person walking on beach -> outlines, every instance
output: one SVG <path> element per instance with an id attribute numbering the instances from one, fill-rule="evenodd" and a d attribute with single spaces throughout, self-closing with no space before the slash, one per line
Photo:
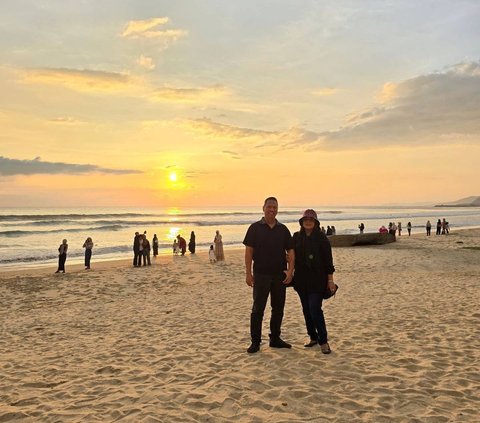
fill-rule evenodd
<path id="1" fill-rule="evenodd" d="M 363 222 L 358 226 L 358 227 L 360 231 L 360 234 L 363 234 L 364 232 L 365 226 Z"/>
<path id="2" fill-rule="evenodd" d="M 408 235 L 411 236 L 411 232 L 412 226 L 411 222 L 409 222 L 408 221 L 407 226 Z"/>
<path id="3" fill-rule="evenodd" d="M 277 348 L 291 348 L 291 345 L 280 338 L 286 295 L 286 286 L 291 283 L 295 260 L 291 234 L 286 226 L 276 220 L 276 216 L 278 212 L 278 200 L 274 197 L 269 197 L 264 201 L 263 210 L 264 215 L 261 220 L 250 225 L 244 239 L 245 250 L 246 284 L 253 288 L 253 302 L 250 323 L 251 344 L 247 350 L 248 353 L 257 353 L 260 348 L 263 316 L 268 298 L 270 296 L 271 307 L 270 332 L 270 347 Z"/>
<path id="4" fill-rule="evenodd" d="M 184 256 L 186 251 L 187 244 L 185 239 L 179 235 L 177 235 L 178 243 L 178 248 L 180 251 L 182 256 Z"/>
<path id="5" fill-rule="evenodd" d="M 135 232 L 135 234 L 133 244 L 134 259 L 133 260 L 133 266 L 137 268 L 138 264 L 140 256 L 140 237 L 139 232 Z"/>
<path id="6" fill-rule="evenodd" d="M 158 250 L 159 244 L 158 238 L 156 234 L 154 234 L 152 241 L 153 256 L 155 259 L 158 254 Z"/>
<path id="7" fill-rule="evenodd" d="M 329 354 L 331 351 L 328 341 L 326 325 L 322 308 L 322 303 L 326 289 L 333 293 L 337 290 L 333 280 L 334 267 L 331 247 L 328 239 L 319 229 L 320 223 L 314 210 L 309 209 L 304 212 L 302 217 L 299 221 L 301 228 L 299 232 L 295 232 L 293 236 L 295 259 L 294 289 L 298 293 L 301 303 L 306 326 L 310 341 L 303 346 L 308 348 L 319 344 L 323 354 Z"/>
<path id="8" fill-rule="evenodd" d="M 438 219 L 436 226 L 436 235 L 441 235 L 441 230 L 442 224 L 440 219 Z"/>
<path id="9" fill-rule="evenodd" d="M 85 270 L 89 270 L 90 268 L 90 261 L 91 261 L 93 245 L 94 245 L 91 237 L 88 237 L 84 243 L 82 248 L 85 248 Z"/>
<path id="10" fill-rule="evenodd" d="M 429 236 L 431 235 L 431 228 L 432 226 L 430 220 L 427 220 L 426 225 L 426 235 Z"/>
<path id="11" fill-rule="evenodd" d="M 61 272 L 65 273 L 65 264 L 67 256 L 67 252 L 68 248 L 67 239 L 63 239 L 63 240 L 58 249 L 59 255 L 59 259 L 58 268 L 56 272 L 54 273 L 58 273 Z"/>
<path id="12" fill-rule="evenodd" d="M 223 261 L 225 260 L 223 246 L 222 237 L 218 229 L 214 238 L 214 247 L 216 259 L 218 261 Z"/>
<path id="13" fill-rule="evenodd" d="M 188 246 L 188 250 L 189 250 L 191 254 L 195 254 L 196 244 L 196 239 L 194 231 L 192 231 L 191 234 Z"/>

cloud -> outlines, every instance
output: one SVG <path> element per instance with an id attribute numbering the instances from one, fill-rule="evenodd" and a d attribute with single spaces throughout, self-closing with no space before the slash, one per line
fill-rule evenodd
<path id="1" fill-rule="evenodd" d="M 226 95 L 230 92 L 223 86 L 219 85 L 213 85 L 215 86 L 196 88 L 181 88 L 165 87 L 154 90 L 150 97 L 152 99 L 158 101 L 170 102 L 189 103 L 202 102 L 221 97 Z"/>
<path id="2" fill-rule="evenodd" d="M 59 124 L 68 124 L 72 125 L 79 124 L 85 123 L 84 122 L 78 119 L 71 117 L 59 117 L 51 119 L 47 122 Z"/>
<path id="3" fill-rule="evenodd" d="M 327 132 L 317 133 L 316 137 L 309 137 L 288 143 L 287 148 L 301 144 L 308 149 L 326 149 L 331 150 L 377 148 L 392 146 L 420 146 L 454 142 L 469 143 L 480 143 L 480 62 L 459 63 L 442 71 L 416 77 L 396 83 L 389 82 L 383 86 L 377 98 L 378 104 L 367 109 L 347 116 L 345 126 Z"/>
<path id="4" fill-rule="evenodd" d="M 136 63 L 140 66 L 148 70 L 152 70 L 155 69 L 155 65 L 152 58 L 142 55 L 137 59 Z"/>
<path id="5" fill-rule="evenodd" d="M 60 162 L 50 162 L 42 161 L 40 157 L 38 157 L 32 160 L 26 160 L 12 159 L 0 156 L 0 175 L 6 176 L 19 175 L 50 174 L 70 174 L 77 175 L 82 174 L 99 173 L 119 175 L 128 174 L 143 173 L 137 170 L 121 169 L 113 169 L 100 167 L 96 165 L 86 164 L 72 164 Z"/>
<path id="6" fill-rule="evenodd" d="M 171 44 L 179 39 L 188 35 L 188 31 L 181 29 L 164 29 L 159 27 L 166 24 L 170 21 L 168 17 L 160 17 L 158 18 L 154 18 L 143 20 L 129 21 L 121 35 L 122 37 L 132 39 L 146 39 L 160 41 L 164 47 L 168 47 Z"/>
<path id="7" fill-rule="evenodd" d="M 338 91 L 338 89 L 325 87 L 326 88 L 320 88 L 313 91 L 312 92 L 313 95 L 318 96 L 330 96 L 336 94 Z"/>
<path id="8" fill-rule="evenodd" d="M 37 69 L 27 69 L 19 72 L 23 82 L 33 84 L 61 85 L 77 91 L 98 92 L 122 92 L 139 88 L 140 84 L 138 80 L 125 73 L 119 73 L 89 70 L 85 69 L 83 70 L 63 68 L 41 68 Z"/>

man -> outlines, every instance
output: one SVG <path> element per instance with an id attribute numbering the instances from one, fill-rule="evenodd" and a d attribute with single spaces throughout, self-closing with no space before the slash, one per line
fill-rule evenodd
<path id="1" fill-rule="evenodd" d="M 256 353 L 260 350 L 262 323 L 264 312 L 269 294 L 271 297 L 270 346 L 274 348 L 291 348 L 291 345 L 284 341 L 280 337 L 286 294 L 286 286 L 291 282 L 295 259 L 291 234 L 287 227 L 276 220 L 278 209 L 278 202 L 276 198 L 270 197 L 265 200 L 263 208 L 264 216 L 261 220 L 250 225 L 243 242 L 246 247 L 245 254 L 246 276 L 246 282 L 248 286 L 253 287 L 253 305 L 251 315 L 251 344 L 247 351 L 249 353 Z M 253 263 L 253 275 L 252 272 L 252 261 Z"/>
<path id="2" fill-rule="evenodd" d="M 140 243 L 139 234 L 140 233 L 136 232 L 135 233 L 133 244 L 134 257 L 133 261 L 133 265 L 134 267 L 138 267 L 139 261 L 140 247 Z"/>

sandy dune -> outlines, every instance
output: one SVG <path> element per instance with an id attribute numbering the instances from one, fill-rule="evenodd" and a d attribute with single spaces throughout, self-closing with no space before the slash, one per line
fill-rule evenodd
<path id="1" fill-rule="evenodd" d="M 67 275 L 55 275 L 49 270 L 0 274 L 0 422 L 12 421 L 33 422 L 351 422 L 480 422 L 480 230 L 471 230 L 440 237 L 402 236 L 397 243 L 382 246 L 335 249 L 336 281 L 341 287 L 336 297 L 324 304 L 332 354 L 325 357 L 318 348 L 303 349 L 306 333 L 298 299 L 293 289 L 288 291 L 282 337 L 295 345 L 292 350 L 274 350 L 265 341 L 259 354 L 248 355 L 251 290 L 244 282 L 243 251 L 226 251 L 226 263 L 210 265 L 205 254 L 182 257 L 162 257 L 149 268 L 134 269 L 126 262 L 103 264 L 88 272 L 67 268 Z M 268 335 L 268 318 L 264 325 L 264 338 Z"/>

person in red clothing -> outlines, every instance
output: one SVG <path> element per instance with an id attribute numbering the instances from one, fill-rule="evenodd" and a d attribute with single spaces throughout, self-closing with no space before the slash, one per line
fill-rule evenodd
<path id="1" fill-rule="evenodd" d="M 178 245 L 180 251 L 182 256 L 185 254 L 187 246 L 186 240 L 182 237 L 179 235 L 177 235 Z"/>

